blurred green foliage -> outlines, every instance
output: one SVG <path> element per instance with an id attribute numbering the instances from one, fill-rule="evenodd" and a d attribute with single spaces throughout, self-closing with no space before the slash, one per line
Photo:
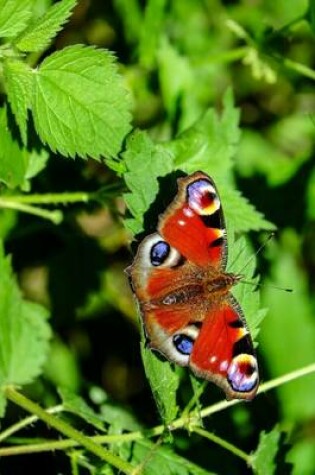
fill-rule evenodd
<path id="1" fill-rule="evenodd" d="M 44 406 L 55 406 L 62 399 L 68 422 L 91 435 L 105 433 L 113 438 L 108 447 L 118 457 L 140 467 L 138 473 L 193 474 L 214 473 L 232 475 L 250 473 L 248 462 L 256 474 L 315 474 L 315 373 L 259 394 L 251 404 L 237 404 L 206 419 L 204 411 L 223 397 L 213 385 L 203 388 L 184 371 L 144 355 L 145 372 L 141 360 L 140 331 L 136 308 L 123 270 L 132 261 L 129 245 L 133 234 L 154 231 L 158 216 L 176 194 L 174 170 L 190 173 L 200 168 L 214 177 L 220 190 L 229 228 L 231 263 L 238 254 L 241 234 L 248 233 L 246 252 L 254 253 L 270 231 L 276 228 L 276 236 L 257 257 L 256 271 L 262 279 L 261 302 L 249 286 L 236 289 L 255 333 L 262 382 L 315 363 L 315 172 L 314 149 L 315 125 L 314 65 L 315 53 L 315 2 L 311 0 L 272 1 L 176 0 L 78 0 L 65 0 L 60 4 L 47 0 L 0 0 L 0 235 L 23 294 L 19 294 L 7 258 L 1 257 L 0 371 L 4 384 L 27 384 L 23 392 Z M 80 448 L 56 452 L 1 458 L 0 473 L 24 475 L 42 464 L 47 475 L 61 473 L 116 474 L 118 469 L 98 461 Z M 43 424 L 35 424 L 16 434 L 22 438 L 8 440 L 8 445 L 25 445 L 54 437 Z M 168 423 L 187 414 L 184 409 L 197 391 L 193 420 L 178 422 L 177 430 L 164 432 L 158 408 Z M 21 419 L 21 413 L 11 403 L 2 422 L 2 431 Z M 161 383 L 162 390 L 154 400 L 146 372 L 154 389 Z M 126 440 L 125 433 L 140 431 L 145 435 Z M 240 454 L 225 446 L 223 440 L 240 449 Z M 203 418 L 204 431 L 193 431 Z M 52 313 L 49 326 L 43 306 Z M 290 294 L 272 286 L 293 288 Z M 53 331 L 49 349 L 46 340 Z M 233 266 L 242 268 L 241 258 Z M 13 310 L 26 307 L 28 312 Z"/>

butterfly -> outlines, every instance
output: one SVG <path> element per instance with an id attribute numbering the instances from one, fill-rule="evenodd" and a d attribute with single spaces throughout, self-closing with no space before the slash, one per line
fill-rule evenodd
<path id="1" fill-rule="evenodd" d="M 227 240 L 224 218 L 220 198 L 214 182 L 207 174 L 199 171 L 177 180 L 178 190 L 176 196 L 164 213 L 160 215 L 156 232 L 147 236 L 139 245 L 134 261 L 127 270 L 133 291 L 139 304 L 148 347 L 159 352 L 170 361 L 182 366 L 188 366 L 196 376 L 213 382 L 223 390 L 227 399 L 237 398 L 250 400 L 255 396 L 259 383 L 258 367 L 252 341 L 241 307 L 231 292 L 231 288 L 241 280 L 241 275 L 226 272 L 227 256 Z"/>

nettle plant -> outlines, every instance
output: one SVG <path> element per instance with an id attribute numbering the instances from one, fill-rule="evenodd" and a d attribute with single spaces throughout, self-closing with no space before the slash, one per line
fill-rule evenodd
<path id="1" fill-rule="evenodd" d="M 159 193 L 159 179 L 179 170 L 189 173 L 199 169 L 214 177 L 221 193 L 227 219 L 230 248 L 229 260 L 242 268 L 253 252 L 244 240 L 234 241 L 234 236 L 251 231 L 275 229 L 233 186 L 233 159 L 239 138 L 239 112 L 234 106 L 231 90 L 225 94 L 222 113 L 218 115 L 212 107 L 191 127 L 174 140 L 156 144 L 144 130 L 131 133 L 131 97 L 118 70 L 114 54 L 106 50 L 84 45 L 72 45 L 47 55 L 47 49 L 69 18 L 77 0 L 60 0 L 39 17 L 35 15 L 32 0 L 0 0 L 0 79 L 2 99 L 0 113 L 0 180 L 2 184 L 0 203 L 1 210 L 15 210 L 50 220 L 57 226 L 63 219 L 62 204 L 75 202 L 104 201 L 113 188 L 109 187 L 91 193 L 31 194 L 32 179 L 45 168 L 51 151 L 65 157 L 91 158 L 102 162 L 124 180 L 126 187 L 124 197 L 129 213 L 124 225 L 130 234 L 137 235 L 144 230 L 144 215 Z M 35 381 L 41 374 L 48 354 L 52 330 L 48 318 L 48 312 L 42 305 L 24 300 L 1 242 L 0 262 L 0 413 L 4 418 L 7 399 L 33 415 L 8 427 L 0 433 L 2 443 L 29 424 L 42 420 L 65 437 L 61 440 L 49 440 L 30 445 L 27 441 L 15 447 L 6 446 L 0 449 L 0 456 L 52 450 L 62 450 L 69 453 L 74 474 L 84 459 L 81 450 L 97 456 L 99 473 L 112 473 L 112 468 L 124 473 L 209 473 L 173 451 L 171 433 L 179 429 L 186 429 L 221 446 L 243 460 L 259 474 L 272 474 L 281 434 L 277 427 L 267 433 L 262 432 L 258 447 L 250 454 L 203 428 L 202 419 L 239 402 L 223 402 L 201 409 L 199 399 L 206 385 L 191 376 L 193 396 L 184 409 L 179 407 L 176 396 L 181 380 L 181 372 L 146 349 L 142 335 L 142 354 L 146 375 L 150 383 L 162 421 L 161 425 L 147 429 L 122 408 L 116 407 L 118 423 L 110 412 L 112 408 L 104 401 L 102 413 L 95 412 L 83 399 L 63 388 L 59 388 L 62 405 L 44 409 L 23 395 L 20 388 Z M 259 293 L 244 285 L 235 292 L 241 302 L 254 339 L 266 311 L 260 308 Z M 90 437 L 63 418 L 63 412 L 70 412 L 83 419 L 97 434 Z M 260 393 L 315 369 L 306 368 L 299 373 L 293 373 L 261 385 Z M 246 268 L 246 277 L 252 278 L 255 271 L 255 259 Z"/>

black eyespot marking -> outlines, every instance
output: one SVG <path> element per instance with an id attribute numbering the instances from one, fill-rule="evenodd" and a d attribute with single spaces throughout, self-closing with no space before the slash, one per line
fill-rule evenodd
<path id="1" fill-rule="evenodd" d="M 213 228 L 221 229 L 224 227 L 223 225 L 221 212 L 219 207 L 219 209 L 212 214 L 203 215 L 199 215 L 206 227 Z"/>
<path id="2" fill-rule="evenodd" d="M 232 328 L 240 328 L 244 327 L 244 326 L 243 322 L 239 319 L 235 319 L 237 320 L 234 320 L 230 322 L 229 321 L 229 326 Z"/>
<path id="3" fill-rule="evenodd" d="M 173 268 L 177 268 L 180 267 L 185 264 L 186 260 L 186 258 L 185 257 L 181 255 L 178 260 L 177 263 L 172 266 Z"/>
<path id="4" fill-rule="evenodd" d="M 153 266 L 158 266 L 162 265 L 169 255 L 170 251 L 170 246 L 164 241 L 159 241 L 153 245 L 150 252 L 150 261 Z"/>
<path id="5" fill-rule="evenodd" d="M 194 343 L 194 340 L 190 337 L 186 335 L 182 334 L 178 334 L 173 337 L 173 341 L 174 345 L 178 352 L 179 352 L 184 355 L 190 355 L 192 351 Z"/>
<path id="6" fill-rule="evenodd" d="M 223 245 L 224 241 L 223 237 L 220 237 L 210 243 L 209 246 L 211 248 L 215 247 L 219 247 Z"/>
<path id="7" fill-rule="evenodd" d="M 233 357 L 237 356 L 241 354 L 247 354 L 252 355 L 254 354 L 253 347 L 249 334 L 246 334 L 236 342 L 234 343 L 233 348 Z"/>
<path id="8" fill-rule="evenodd" d="M 189 322 L 189 326 L 193 326 L 198 329 L 200 329 L 202 326 L 202 322 L 198 321 L 192 321 L 194 322 Z"/>

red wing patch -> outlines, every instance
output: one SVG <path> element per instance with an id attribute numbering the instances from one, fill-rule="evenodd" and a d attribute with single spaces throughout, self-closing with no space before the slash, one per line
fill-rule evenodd
<path id="1" fill-rule="evenodd" d="M 177 197 L 166 212 L 161 216 L 158 229 L 160 233 L 167 242 L 178 250 L 186 259 L 195 264 L 201 266 L 211 266 L 222 269 L 225 268 L 226 258 L 226 241 L 224 220 L 219 196 L 212 180 L 202 173 L 197 173 L 189 177 L 178 180 L 179 189 Z"/>
<path id="2" fill-rule="evenodd" d="M 258 371 L 256 358 L 254 352 L 251 338 L 240 315 L 237 305 L 233 299 L 232 303 L 226 302 L 222 303 L 220 307 L 213 309 L 206 318 L 202 326 L 198 337 L 195 342 L 190 358 L 190 367 L 198 376 L 216 383 L 225 391 L 228 398 L 237 397 L 241 397 L 249 399 L 253 399 L 258 387 Z"/>

